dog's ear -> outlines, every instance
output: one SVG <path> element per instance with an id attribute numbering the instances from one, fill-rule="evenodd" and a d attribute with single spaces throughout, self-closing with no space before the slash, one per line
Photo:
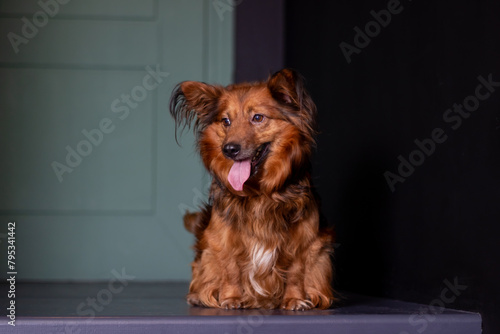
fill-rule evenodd
<path id="1" fill-rule="evenodd" d="M 197 134 L 213 121 L 217 114 L 218 102 L 219 98 L 222 94 L 223 88 L 219 86 L 213 86 L 205 83 L 192 81 L 180 82 L 174 89 L 170 101 L 170 112 L 175 121 L 176 127 L 176 141 L 177 139 L 177 129 L 182 127 L 182 131 L 186 126 L 191 128 L 191 124 L 195 119 L 194 130 Z"/>
<path id="2" fill-rule="evenodd" d="M 284 69 L 275 73 L 269 78 L 268 83 L 268 87 L 274 99 L 281 103 L 294 108 L 300 109 L 300 91 L 303 85 L 303 81 L 299 74 L 295 71 L 290 69 Z"/>
<path id="3" fill-rule="evenodd" d="M 304 79 L 299 73 L 291 69 L 284 69 L 275 73 L 268 79 L 267 86 L 273 98 L 289 110 L 288 114 L 292 116 L 291 121 L 298 116 L 300 122 L 293 122 L 297 125 L 302 128 L 306 133 L 312 137 L 316 134 L 316 106 L 305 88 Z"/>

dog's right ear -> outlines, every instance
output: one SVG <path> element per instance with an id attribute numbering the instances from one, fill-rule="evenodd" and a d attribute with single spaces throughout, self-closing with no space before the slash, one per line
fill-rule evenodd
<path id="1" fill-rule="evenodd" d="M 174 89 L 170 101 L 170 112 L 175 121 L 176 129 L 176 141 L 177 139 L 177 131 L 180 127 L 182 132 L 186 127 L 190 128 L 193 120 L 195 120 L 194 127 L 194 132 L 198 135 L 205 127 L 211 123 L 217 115 L 217 111 L 219 98 L 222 94 L 223 88 L 219 86 L 213 86 L 205 83 L 192 81 L 180 82 Z"/>

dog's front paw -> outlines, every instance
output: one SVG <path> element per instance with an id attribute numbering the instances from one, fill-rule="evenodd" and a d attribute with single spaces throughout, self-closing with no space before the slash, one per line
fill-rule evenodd
<path id="1" fill-rule="evenodd" d="M 239 298 L 233 297 L 222 300 L 220 303 L 221 308 L 230 309 L 236 309 L 243 308 L 243 303 L 241 299 Z"/>
<path id="2" fill-rule="evenodd" d="M 282 302 L 281 307 L 283 309 L 294 311 L 302 311 L 311 309 L 313 306 L 311 302 L 306 300 L 299 299 L 293 298 L 288 298 L 290 299 L 286 299 Z"/>
<path id="3" fill-rule="evenodd" d="M 189 293 L 186 298 L 187 299 L 187 303 L 192 306 L 201 306 L 202 304 L 200 300 L 199 295 L 196 293 Z"/>

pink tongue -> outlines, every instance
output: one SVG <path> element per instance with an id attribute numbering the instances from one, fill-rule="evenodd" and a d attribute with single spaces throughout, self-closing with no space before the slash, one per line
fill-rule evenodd
<path id="1" fill-rule="evenodd" d="M 235 161 L 230 171 L 228 176 L 228 180 L 231 185 L 234 189 L 234 190 L 239 191 L 243 190 L 243 185 L 250 175 L 251 167 L 251 160 L 249 159 L 247 160 L 239 161 Z"/>

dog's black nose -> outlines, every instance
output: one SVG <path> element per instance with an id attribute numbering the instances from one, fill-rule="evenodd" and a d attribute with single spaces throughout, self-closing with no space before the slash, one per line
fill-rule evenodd
<path id="1" fill-rule="evenodd" d="M 223 152 L 225 156 L 232 159 L 236 158 L 238 154 L 239 154 L 242 146 L 234 143 L 227 143 L 223 148 Z"/>

